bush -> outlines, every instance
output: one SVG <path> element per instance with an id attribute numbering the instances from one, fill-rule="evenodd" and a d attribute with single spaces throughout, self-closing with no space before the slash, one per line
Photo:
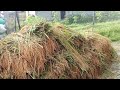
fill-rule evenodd
<path id="1" fill-rule="evenodd" d="M 120 19 L 120 12 L 118 11 L 96 11 L 95 20 L 97 22 L 103 22 L 112 21 Z M 65 24 L 79 23 L 77 24 L 81 23 L 92 23 L 93 21 L 93 15 L 89 15 L 84 13 L 82 13 L 75 15 L 71 15 L 67 16 L 63 22 Z"/>
<path id="2" fill-rule="evenodd" d="M 65 24 L 72 24 L 74 21 L 73 17 L 75 16 L 72 15 L 70 15 L 66 17 L 62 22 Z"/>
<path id="3" fill-rule="evenodd" d="M 52 11 L 52 16 L 53 22 L 57 22 L 60 21 L 59 14 L 57 11 Z"/>
<path id="4" fill-rule="evenodd" d="M 81 19 L 81 23 L 88 23 L 93 21 L 93 16 L 91 15 L 84 15 L 86 16 L 82 16 Z"/>
<path id="5" fill-rule="evenodd" d="M 97 11 L 96 14 L 96 21 L 99 22 L 103 22 L 116 20 L 120 19 L 120 12 L 116 11 Z"/>
<path id="6" fill-rule="evenodd" d="M 81 21 L 81 15 L 77 15 L 73 16 L 73 23 L 80 23 Z"/>
<path id="7" fill-rule="evenodd" d="M 67 16 L 63 22 L 65 24 L 79 23 L 87 23 L 92 22 L 93 16 L 89 15 L 90 16 L 86 15 L 82 15 L 80 14 L 78 15 L 71 15 Z"/>
<path id="8" fill-rule="evenodd" d="M 34 16 L 36 17 L 32 16 L 28 16 L 26 20 L 23 24 L 27 25 L 25 24 L 35 25 L 41 22 L 42 21 L 46 21 L 46 19 L 39 16 Z"/>

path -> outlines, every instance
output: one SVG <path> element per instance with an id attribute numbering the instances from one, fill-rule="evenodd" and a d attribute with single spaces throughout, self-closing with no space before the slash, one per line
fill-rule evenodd
<path id="1" fill-rule="evenodd" d="M 104 73 L 102 78 L 105 79 L 120 79 L 120 41 L 118 42 L 113 42 L 112 45 L 116 51 L 118 55 L 118 57 L 116 61 L 114 62 L 113 63 L 111 67 L 108 69 L 110 70 L 108 70 Z"/>

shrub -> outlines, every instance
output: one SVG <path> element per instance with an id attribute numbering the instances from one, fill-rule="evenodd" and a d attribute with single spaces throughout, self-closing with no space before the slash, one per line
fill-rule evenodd
<path id="1" fill-rule="evenodd" d="M 67 24 L 78 23 L 85 23 L 92 22 L 92 20 L 93 16 L 89 15 L 84 15 L 78 14 L 80 15 L 71 15 L 67 16 L 63 22 L 65 23 L 63 24 Z"/>
<path id="2" fill-rule="evenodd" d="M 39 16 L 34 16 L 36 17 L 32 16 L 28 16 L 25 22 L 24 21 L 25 26 L 26 24 L 35 25 L 41 22 L 42 21 L 46 21 L 46 19 Z"/>
<path id="3" fill-rule="evenodd" d="M 59 15 L 57 11 L 52 11 L 52 16 L 53 22 L 57 22 L 60 21 Z"/>
<path id="4" fill-rule="evenodd" d="M 120 12 L 116 11 L 97 11 L 96 14 L 96 21 L 99 22 L 103 22 L 116 20 L 120 19 Z"/>

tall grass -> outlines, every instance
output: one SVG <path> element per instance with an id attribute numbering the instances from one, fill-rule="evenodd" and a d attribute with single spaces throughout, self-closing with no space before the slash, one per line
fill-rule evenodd
<path id="1" fill-rule="evenodd" d="M 80 24 L 74 24 L 68 25 L 69 27 L 73 29 L 82 32 L 80 31 L 85 30 L 90 28 L 94 28 L 94 32 L 98 33 L 106 37 L 107 37 L 112 41 L 119 41 L 120 39 L 120 20 L 116 21 L 106 22 L 99 23 L 97 23 L 93 26 L 95 27 L 93 27 L 92 23 Z"/>

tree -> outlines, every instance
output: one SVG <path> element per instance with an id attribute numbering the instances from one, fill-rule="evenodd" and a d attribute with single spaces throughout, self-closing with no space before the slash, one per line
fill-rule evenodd
<path id="1" fill-rule="evenodd" d="M 61 20 L 63 20 L 65 17 L 66 12 L 64 11 L 60 11 Z"/>
<path id="2" fill-rule="evenodd" d="M 93 26 L 95 23 L 95 18 L 96 14 L 95 13 L 97 12 L 93 11 Z"/>
<path id="3" fill-rule="evenodd" d="M 20 25 L 19 16 L 17 10 L 15 13 L 15 31 L 16 29 L 16 19 L 17 19 L 19 30 L 21 28 Z"/>

